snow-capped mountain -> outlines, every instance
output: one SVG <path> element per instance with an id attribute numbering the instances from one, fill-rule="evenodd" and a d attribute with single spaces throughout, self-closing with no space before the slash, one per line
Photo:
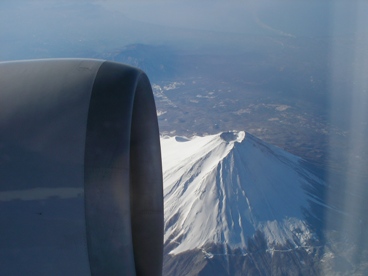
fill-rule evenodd
<path id="1" fill-rule="evenodd" d="M 223 273 L 218 270 L 214 271 L 220 274 L 232 274 L 242 272 L 229 266 L 232 260 L 242 258 L 245 264 L 247 256 L 251 258 L 247 271 L 252 271 L 252 266 L 257 269 L 257 273 L 264 274 L 257 266 L 254 253 L 261 251 L 265 254 L 271 255 L 275 252 L 284 252 L 297 251 L 301 254 L 310 254 L 318 248 L 319 239 L 316 229 L 321 220 L 324 203 L 318 195 L 318 187 L 324 187 L 324 182 L 307 165 L 304 160 L 277 147 L 269 145 L 249 134 L 241 132 L 228 132 L 202 137 L 162 137 L 161 142 L 164 177 L 165 227 L 164 243 L 167 255 L 165 269 L 167 273 L 183 274 L 208 274 L 212 273 L 202 259 L 213 260 L 226 258 L 225 265 L 214 266 L 224 269 Z M 299 263 L 308 270 L 308 257 Z M 181 259 L 182 263 L 178 269 L 173 268 L 173 263 L 177 266 Z M 303 274 L 303 267 L 294 271 Z M 270 265 L 262 258 L 263 265 Z"/>

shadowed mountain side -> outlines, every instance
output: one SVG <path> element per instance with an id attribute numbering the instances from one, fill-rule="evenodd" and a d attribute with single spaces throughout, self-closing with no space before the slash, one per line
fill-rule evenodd
<path id="1" fill-rule="evenodd" d="M 166 254 L 164 261 L 164 275 L 200 275 L 204 276 L 221 275 L 317 275 L 321 275 L 321 266 L 318 261 L 322 254 L 321 248 L 317 248 L 311 252 L 307 252 L 302 248 L 291 249 L 287 247 L 278 247 L 271 251 L 267 250 L 266 240 L 264 236 L 261 232 L 257 232 L 253 238 L 248 240 L 250 252 L 243 254 L 240 249 L 232 249 L 225 245 L 208 244 L 204 249 L 196 249 L 184 252 L 177 255 Z"/>

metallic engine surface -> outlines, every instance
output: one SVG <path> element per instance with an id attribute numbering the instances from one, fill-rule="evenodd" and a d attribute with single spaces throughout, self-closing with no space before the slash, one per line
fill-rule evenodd
<path id="1" fill-rule="evenodd" d="M 162 268 L 163 215 L 162 174 L 159 137 L 155 105 L 149 80 L 142 71 L 122 64 L 98 60 L 73 59 L 39 60 L 0 63 L 0 222 L 0 275 L 23 275 L 27 274 L 48 275 L 160 275 Z"/>

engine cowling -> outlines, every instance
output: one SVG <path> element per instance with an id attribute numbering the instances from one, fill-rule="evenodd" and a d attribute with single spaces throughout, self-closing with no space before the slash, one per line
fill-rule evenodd
<path id="1" fill-rule="evenodd" d="M 163 211 L 162 174 L 159 135 L 155 104 L 148 77 L 138 69 L 122 64 L 98 60 L 71 59 L 0 62 L 0 275 L 160 275 L 162 271 Z"/>

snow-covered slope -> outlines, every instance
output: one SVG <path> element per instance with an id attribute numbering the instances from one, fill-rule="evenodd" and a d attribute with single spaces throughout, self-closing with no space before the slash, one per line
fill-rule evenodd
<path id="1" fill-rule="evenodd" d="M 306 221 L 306 215 L 311 216 L 310 209 L 310 204 L 319 205 L 319 200 L 306 191 L 314 189 L 311 183 L 324 183 L 304 167 L 301 159 L 278 148 L 267 144 L 251 135 L 244 132 L 227 132 L 204 137 L 193 137 L 189 139 L 184 137 L 163 137 L 161 141 L 164 176 L 165 228 L 164 242 L 170 249 L 170 254 L 178 254 L 189 250 L 205 248 L 206 244 L 225 244 L 232 249 L 239 249 L 246 255 L 248 248 L 248 238 L 252 238 L 257 231 L 263 233 L 270 251 L 285 245 L 295 248 L 304 247 L 308 250 L 309 241 L 315 238 Z"/>

